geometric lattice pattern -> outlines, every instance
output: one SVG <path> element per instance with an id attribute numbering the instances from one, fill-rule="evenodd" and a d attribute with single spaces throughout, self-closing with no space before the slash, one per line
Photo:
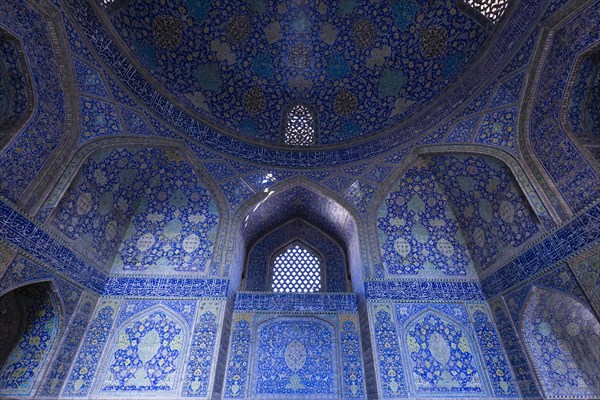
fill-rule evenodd
<path id="1" fill-rule="evenodd" d="M 312 113 L 309 108 L 301 104 L 297 104 L 289 110 L 286 120 L 285 133 L 285 144 L 297 146 L 306 146 L 314 143 L 315 130 L 314 127 L 314 118 Z"/>
<path id="2" fill-rule="evenodd" d="M 508 0 L 465 0 L 469 5 L 476 9 L 487 18 L 491 21 L 495 23 L 499 20 L 507 8 L 508 6 Z"/>
<path id="3" fill-rule="evenodd" d="M 317 292 L 321 290 L 321 272 L 320 261 L 318 257 L 299 245 L 296 245 L 277 256 L 274 261 L 272 287 L 274 292 L 287 292 L 300 293 Z"/>

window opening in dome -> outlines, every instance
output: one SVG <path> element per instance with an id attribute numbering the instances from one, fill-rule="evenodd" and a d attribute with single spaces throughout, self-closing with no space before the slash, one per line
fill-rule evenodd
<path id="1" fill-rule="evenodd" d="M 495 23 L 500 19 L 506 10 L 508 6 L 508 0 L 465 0 L 467 4 L 475 9 L 485 16 L 486 18 Z"/>
<path id="2" fill-rule="evenodd" d="M 282 252 L 274 258 L 272 273 L 272 282 L 271 286 L 274 292 L 285 293 L 311 293 L 321 291 L 322 284 L 321 261 L 319 257 L 300 245 L 296 244 Z"/>
<path id="3" fill-rule="evenodd" d="M 315 140 L 314 117 L 312 112 L 306 105 L 298 104 L 289 109 L 285 123 L 284 141 L 286 145 L 301 146 L 307 146 L 313 144 Z"/>

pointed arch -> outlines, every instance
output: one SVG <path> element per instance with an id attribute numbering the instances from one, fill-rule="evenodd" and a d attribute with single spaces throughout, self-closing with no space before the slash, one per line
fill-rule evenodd
<path id="1" fill-rule="evenodd" d="M 161 393 L 166 395 L 177 393 L 181 382 L 178 377 L 182 375 L 185 367 L 185 360 L 191 334 L 193 328 L 176 312 L 163 304 L 157 304 L 131 316 L 114 328 L 107 342 L 112 344 L 105 349 L 93 386 L 93 392 L 99 394 L 131 393 L 132 389 L 139 393 Z"/>
<path id="2" fill-rule="evenodd" d="M 478 144 L 445 144 L 441 145 L 420 146 L 416 150 L 417 154 L 421 157 L 433 155 L 452 154 L 469 154 L 487 156 L 497 160 L 503 164 L 510 172 L 527 200 L 530 206 L 535 212 L 539 219 L 549 228 L 556 226 L 563 222 L 532 173 L 527 166 L 523 166 L 521 162 L 511 153 L 503 149 L 493 146 Z"/>
<path id="3" fill-rule="evenodd" d="M 408 350 L 406 354 L 406 362 L 411 368 L 408 372 L 408 379 L 416 392 L 421 395 L 430 395 L 446 393 L 453 393 L 453 387 L 460 387 L 461 392 L 483 397 L 487 395 L 487 388 L 484 382 L 485 370 L 478 354 L 478 348 L 469 328 L 462 322 L 430 306 L 427 306 L 408 319 L 403 325 L 401 336 L 402 346 L 406 346 Z"/>
<path id="4" fill-rule="evenodd" d="M 568 397 L 595 398 L 600 396 L 600 322 L 588 307 L 579 300 L 564 292 L 548 288 L 534 286 L 529 292 L 521 316 L 521 332 L 530 361 L 539 378 L 544 393 L 547 398 L 563 398 Z"/>
<path id="5" fill-rule="evenodd" d="M 232 220 L 231 235 L 228 241 L 230 249 L 226 250 L 231 256 L 227 264 L 232 265 L 230 290 L 237 291 L 241 284 L 242 272 L 251 244 L 266 233 L 279 226 L 295 218 L 299 217 L 318 228 L 344 246 L 350 271 L 353 290 L 359 294 L 364 292 L 363 279 L 363 258 L 366 253 L 361 240 L 361 220 L 354 209 L 337 196 L 302 177 L 295 177 L 272 186 L 266 191 L 246 201 L 238 210 Z"/>
<path id="6" fill-rule="evenodd" d="M 0 106 L 0 152 L 32 117 L 35 102 L 31 74 L 23 49 L 22 41 L 15 35 L 0 25 L 0 67 L 0 96 L 4 98 Z"/>
<path id="7" fill-rule="evenodd" d="M 327 319 L 303 315 L 305 316 L 278 316 L 262 321 L 255 326 L 253 333 L 257 344 L 250 349 L 249 388 L 249 398 L 260 398 L 267 394 L 280 394 L 282 398 L 292 398 L 297 394 L 317 396 L 321 399 L 338 399 L 341 386 L 340 377 L 336 372 L 341 368 L 339 343 L 336 339 L 337 327 Z M 272 383 L 265 380 L 279 370 L 283 371 Z M 311 376 L 310 381 L 295 374 L 301 370 L 303 376 Z"/>
<path id="8" fill-rule="evenodd" d="M 314 225 L 301 218 L 294 219 L 274 228 L 250 245 L 245 267 L 243 287 L 245 291 L 271 291 L 270 280 L 273 276 L 272 269 L 274 257 L 291 244 L 300 242 L 317 254 L 321 260 L 322 291 L 333 292 L 344 292 L 350 290 L 349 281 L 349 274 L 344 246 L 335 239 Z"/>
<path id="9" fill-rule="evenodd" d="M 78 151 L 51 193 L 47 193 L 45 204 L 38 213 L 38 217 L 46 220 L 63 239 L 84 251 L 89 251 L 90 246 L 86 244 L 93 240 L 97 245 L 93 247 L 97 259 L 104 264 L 105 273 L 114 267 L 121 272 L 133 271 L 151 273 L 165 273 L 169 269 L 173 271 L 193 271 L 216 275 L 220 269 L 221 247 L 214 244 L 220 241 L 229 217 L 225 199 L 214 181 L 204 169 L 198 157 L 183 143 L 162 138 L 105 138 L 92 141 Z M 120 246 L 125 245 L 141 254 L 151 254 L 145 246 L 154 244 L 151 235 L 141 240 L 146 242 L 139 250 L 136 233 L 154 235 L 150 229 L 137 226 L 142 224 L 144 209 L 161 219 L 156 229 L 163 229 L 168 239 L 178 240 L 173 232 L 181 231 L 185 238 L 174 244 L 180 251 L 173 251 L 167 255 L 147 258 L 140 265 L 128 258 L 121 258 Z M 153 211 L 152 206 L 162 201 L 173 209 L 183 210 L 181 218 L 186 218 L 196 229 L 182 230 L 183 222 L 177 218 L 169 219 L 158 210 Z M 171 189 L 162 194 L 156 189 L 154 194 L 144 192 L 156 187 L 155 180 L 166 182 Z M 73 212 L 77 214 L 78 225 L 73 227 L 70 216 Z M 111 179 L 120 184 L 115 191 Z M 137 158 L 137 163 L 131 160 L 134 154 Z M 165 262 L 170 268 L 160 268 Z M 93 219 L 99 221 L 90 225 Z M 168 196 L 168 200 L 159 196 Z"/>
<path id="10" fill-rule="evenodd" d="M 44 280 L 39 282 L 20 285 L 9 292 L 4 294 L 1 299 L 12 297 L 13 305 L 17 305 L 22 314 L 16 313 L 14 321 L 3 321 L 16 326 L 7 338 L 1 338 L 4 344 L 12 343 L 12 349 L 9 354 L 3 354 L 7 358 L 0 361 L 3 364 L 0 369 L 0 394 L 7 396 L 29 396 L 34 394 L 38 387 L 41 380 L 50 364 L 49 359 L 60 342 L 58 338 L 64 329 L 61 325 L 62 305 L 53 280 Z"/>

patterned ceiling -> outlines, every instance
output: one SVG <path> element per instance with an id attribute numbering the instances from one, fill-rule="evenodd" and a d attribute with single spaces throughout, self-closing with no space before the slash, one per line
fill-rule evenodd
<path id="1" fill-rule="evenodd" d="M 118 3 L 108 10 L 111 23 L 138 60 L 165 88 L 206 122 L 248 139 L 253 139 L 274 144 L 281 143 L 281 125 L 285 112 L 298 101 L 311 106 L 315 113 L 317 144 L 337 144 L 373 134 L 403 121 L 440 93 L 474 57 L 488 36 L 487 31 L 456 7 L 456 0 L 419 1 L 415 0 L 359 1 L 354 0 L 320 1 L 299 0 L 283 2 L 264 0 L 207 1 L 187 0 L 162 1 L 134 0 L 128 3 Z"/>

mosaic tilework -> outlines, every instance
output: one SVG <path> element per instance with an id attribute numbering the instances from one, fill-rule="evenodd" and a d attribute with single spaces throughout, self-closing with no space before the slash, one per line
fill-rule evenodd
<path id="1" fill-rule="evenodd" d="M 525 34 L 524 27 L 529 26 L 543 2 L 537 0 L 525 3 L 517 3 L 513 12 L 512 23 L 503 25 L 502 30 L 488 47 L 489 51 L 479 61 L 479 69 L 472 69 L 478 73 L 471 73 L 441 101 L 434 104 L 425 117 L 414 122 L 414 127 L 400 127 L 396 135 L 379 138 L 370 142 L 368 146 L 362 144 L 339 149 L 299 152 L 268 148 L 238 141 L 230 137 L 219 134 L 193 120 L 154 91 L 150 87 L 133 68 L 129 67 L 126 60 L 120 55 L 113 42 L 107 38 L 94 13 L 85 2 L 68 1 L 72 14 L 83 31 L 88 35 L 94 37 L 93 43 L 102 58 L 142 101 L 184 133 L 219 151 L 254 161 L 288 167 L 309 166 L 315 167 L 352 162 L 386 152 L 395 147 L 405 144 L 418 133 L 426 131 L 427 127 L 437 124 L 474 93 L 486 78 L 489 66 L 497 65 L 510 49 L 509 44 L 516 41 Z"/>
<path id="2" fill-rule="evenodd" d="M 600 100 L 600 76 L 598 76 L 598 70 L 597 70 L 595 79 L 591 85 L 589 98 L 586 105 L 584 117 L 585 119 L 585 123 L 589 130 L 593 132 L 600 132 L 600 107 L 598 104 Z"/>
<path id="3" fill-rule="evenodd" d="M 67 236 L 71 243 L 77 244 L 105 264 L 108 271 L 108 264 L 114 257 L 132 214 L 136 206 L 135 201 L 144 197 L 139 189 L 148 185 L 149 175 L 157 174 L 151 167 L 153 161 L 162 153 L 158 150 L 121 149 L 101 150 L 87 159 L 79 171 L 58 205 L 49 223 Z M 141 165 L 146 165 L 145 170 Z"/>
<path id="4" fill-rule="evenodd" d="M 0 53 L 1 57 L 0 66 L 0 125 L 3 131 L 0 138 L 4 139 L 4 135 L 8 132 L 15 131 L 28 115 L 29 110 L 33 103 L 32 89 L 29 75 L 21 47 L 17 39 L 0 28 Z"/>
<path id="5" fill-rule="evenodd" d="M 89 325 L 79 351 L 77 358 L 74 359 L 69 377 L 62 391 L 62 396 L 77 397 L 87 397 L 103 351 L 115 318 L 115 314 L 120 304 L 118 300 L 112 300 L 107 299 L 99 301 L 92 320 Z"/>
<path id="6" fill-rule="evenodd" d="M 358 307 L 355 294 L 322 294 L 306 293 L 300 294 L 258 293 L 238 292 L 236 298 L 234 308 L 235 312 L 248 312 L 252 311 L 271 312 L 306 313 L 324 313 L 347 312 L 356 312 Z"/>
<path id="7" fill-rule="evenodd" d="M 122 392 L 150 393 L 172 393 L 176 390 L 177 378 L 181 372 L 182 362 L 181 352 L 186 348 L 188 335 L 184 327 L 178 319 L 173 317 L 173 313 L 165 308 L 158 307 L 142 314 L 115 330 L 114 339 L 115 346 L 107 349 L 109 356 L 107 363 L 102 365 L 100 383 L 100 393 L 111 394 Z"/>
<path id="8" fill-rule="evenodd" d="M 131 174 L 132 185 L 131 199 L 137 197 L 130 223 L 125 232 L 112 268 L 113 273 L 142 272 L 160 274 L 179 272 L 207 273 L 210 267 L 218 225 L 219 215 L 215 201 L 208 190 L 189 165 L 177 153 L 147 150 L 135 154 L 128 162 L 128 166 L 134 167 L 136 162 L 140 162 L 139 168 L 133 170 L 125 168 L 119 172 L 120 176 Z M 145 186 L 145 192 L 140 193 Z"/>
<path id="9" fill-rule="evenodd" d="M 597 349 L 600 345 L 600 324 L 597 319 L 587 307 L 570 297 L 548 289 L 534 289 L 533 295 L 526 306 L 523 316 L 523 334 L 545 393 L 550 398 L 566 397 L 597 398 L 600 394 L 600 355 L 589 349 Z"/>
<path id="10" fill-rule="evenodd" d="M 96 70 L 90 67 L 75 57 L 73 60 L 73 66 L 79 89 L 82 93 L 89 94 L 103 98 L 108 99 L 109 97 L 106 87 L 99 74 Z"/>
<path id="11" fill-rule="evenodd" d="M 516 111 L 516 108 L 513 108 L 505 110 L 497 111 L 486 114 L 474 142 L 499 146 L 514 152 L 515 148 Z"/>
<path id="12" fill-rule="evenodd" d="M 358 211 L 362 214 L 364 214 L 367 212 L 370 202 L 374 195 L 376 190 L 373 186 L 367 183 L 360 181 L 355 181 L 349 188 L 346 192 L 344 196 L 349 202 L 353 204 Z"/>
<path id="13" fill-rule="evenodd" d="M 349 177 L 345 176 L 336 176 L 324 182 L 324 186 L 328 188 L 337 193 L 341 193 L 344 189 L 348 188 L 353 181 L 353 179 Z"/>
<path id="14" fill-rule="evenodd" d="M 46 270 L 30 260 L 21 256 L 16 256 L 8 265 L 5 273 L 0 281 L 0 292 L 6 292 L 17 286 L 21 286 L 28 282 L 34 282 L 53 278 L 52 274 Z"/>
<path id="15" fill-rule="evenodd" d="M 511 104 L 516 103 L 519 99 L 520 92 L 525 78 L 525 73 L 521 72 L 513 77 L 499 84 L 499 85 L 489 105 L 490 108 L 495 107 L 499 107 Z"/>
<path id="16" fill-rule="evenodd" d="M 68 41 L 69 47 L 73 54 L 88 62 L 92 63 L 95 65 L 97 61 L 86 44 L 85 44 L 80 35 L 74 27 L 67 15 L 62 11 L 61 14 L 67 37 Z"/>
<path id="17" fill-rule="evenodd" d="M 105 76 L 113 98 L 117 103 L 134 108 L 135 109 L 139 108 L 139 106 L 130 96 L 123 88 L 120 84 L 116 82 L 112 76 L 107 73 Z"/>
<path id="18" fill-rule="evenodd" d="M 249 183 L 256 192 L 263 191 L 277 183 L 277 179 L 272 172 L 267 172 L 261 171 L 245 176 L 244 180 Z"/>
<path id="19" fill-rule="evenodd" d="M 16 256 L 7 268 L 5 273 L 0 281 L 0 292 L 10 291 L 13 287 L 21 286 L 28 283 L 39 282 L 45 280 L 51 281 L 56 285 L 56 289 L 62 300 L 63 308 L 63 313 L 61 317 L 68 320 L 73 312 L 81 294 L 82 290 L 76 286 L 62 279 L 55 276 L 49 271 L 32 261 L 22 256 Z"/>
<path id="20" fill-rule="evenodd" d="M 80 304 L 80 305 L 70 323 L 53 363 L 50 367 L 48 375 L 45 378 L 44 384 L 41 389 L 42 396 L 58 396 L 63 383 L 67 377 L 71 363 L 74 359 L 79 345 L 85 334 L 85 330 L 93 312 L 94 301 L 89 295 L 85 295 Z"/>
<path id="21" fill-rule="evenodd" d="M 529 120 L 530 134 L 529 140 L 537 157 L 572 210 L 578 212 L 600 196 L 600 177 L 581 155 L 575 146 L 566 136 L 560 121 L 560 104 L 563 97 L 571 68 L 577 54 L 600 40 L 600 5 L 596 2 L 589 4 L 588 11 L 579 14 L 561 28 L 553 37 L 543 69 L 533 96 L 531 116 Z"/>
<path id="22" fill-rule="evenodd" d="M 470 102 L 456 117 L 460 117 L 472 114 L 481 112 L 485 109 L 494 88 L 494 84 L 489 85 Z"/>
<path id="23" fill-rule="evenodd" d="M 209 264 L 217 229 L 218 213 L 211 195 L 192 169 L 177 152 L 157 149 L 120 148 L 95 152 L 84 164 L 58 206 L 51 223 L 75 243 L 87 249 L 92 242 L 95 254 L 107 263 L 111 262 L 115 252 L 119 250 L 112 269 L 117 272 L 156 270 L 160 267 L 163 272 L 182 271 L 204 271 Z M 157 236 L 163 237 L 162 241 L 156 241 Z"/>
<path id="24" fill-rule="evenodd" d="M 321 143 L 334 143 L 370 133 L 385 126 L 388 118 L 396 121 L 432 98 L 451 80 L 474 55 L 487 36 L 486 31 L 457 9 L 453 1 L 422 5 L 411 2 L 412 16 L 386 4 L 353 3 L 352 12 L 340 13 L 335 5 L 304 4 L 279 8 L 263 2 L 260 14 L 243 2 L 228 7 L 218 4 L 206 5 L 200 18 L 195 6 L 183 1 L 164 7 L 138 0 L 129 4 L 113 14 L 112 23 L 141 60 L 167 88 L 206 117 L 245 135 L 273 142 L 277 142 L 282 110 L 296 98 L 313 101 L 314 108 L 319 110 Z M 186 26 L 171 46 L 164 47 L 152 28 L 166 17 Z M 433 24 L 441 35 L 438 41 L 429 39 L 428 43 L 437 43 L 441 51 L 424 51 L 420 45 Z M 184 65 L 192 52 L 199 63 L 194 67 Z M 141 12 L 154 23 L 137 22 Z M 321 38 L 316 44 L 307 39 L 311 36 Z M 388 31 L 382 35 L 377 27 L 386 26 Z M 410 62 L 400 54 L 411 53 Z M 226 91 L 227 86 L 235 87 L 235 91 Z"/>
<path id="25" fill-rule="evenodd" d="M 445 142 L 461 142 L 466 143 L 471 142 L 480 117 L 477 116 L 475 117 L 458 122 L 450 131 L 447 136 Z"/>
<path id="26" fill-rule="evenodd" d="M 343 374 L 344 390 L 344 398 L 365 398 L 364 381 L 362 368 L 361 351 L 361 345 L 357 323 L 355 316 L 340 316 L 341 330 L 341 349 L 342 359 L 341 370 Z"/>
<path id="27" fill-rule="evenodd" d="M 120 111 L 121 115 L 124 125 L 125 131 L 130 135 L 145 135 L 147 136 L 154 135 L 154 133 L 140 114 L 137 113 L 126 108 L 121 108 Z"/>
<path id="28" fill-rule="evenodd" d="M 444 138 L 449 129 L 453 122 L 452 120 L 451 120 L 441 125 L 437 128 L 431 133 L 426 136 L 417 143 L 418 145 L 435 144 L 441 142 Z"/>
<path id="29" fill-rule="evenodd" d="M 323 259 L 325 281 L 323 285 L 323 290 L 329 292 L 343 292 L 348 290 L 346 281 L 347 267 L 344 253 L 340 246 L 314 227 L 298 219 L 273 230 L 254 244 L 247 257 L 245 291 L 271 291 L 270 278 L 272 258 L 277 250 L 294 240 L 299 240 L 318 252 Z"/>
<path id="30" fill-rule="evenodd" d="M 338 393 L 336 348 L 334 344 L 335 331 L 332 326 L 317 319 L 307 318 L 277 318 L 258 327 L 256 348 L 254 358 L 255 374 L 252 378 L 251 386 L 253 395 L 289 395 L 313 397 L 321 399 L 337 398 Z"/>
<path id="31" fill-rule="evenodd" d="M 224 395 L 224 399 L 237 398 L 244 398 L 247 387 L 248 363 L 250 351 L 251 333 L 251 315 L 241 314 L 235 314 L 233 324 L 231 339 L 230 352 L 225 382 Z"/>
<path id="32" fill-rule="evenodd" d="M 600 91 L 600 78 L 598 74 L 600 59 L 597 54 L 592 53 L 581 58 L 574 72 L 573 85 L 568 96 L 567 122 L 580 145 L 587 147 L 590 152 L 599 160 L 598 153 L 594 147 L 590 147 L 598 144 L 598 136 L 597 134 L 600 130 L 600 123 L 596 121 L 600 118 L 600 112 L 596 103 L 600 100 L 597 93 Z"/>
<path id="33" fill-rule="evenodd" d="M 228 202 L 230 209 L 233 210 L 237 209 L 243 202 L 251 197 L 254 193 L 248 185 L 244 180 L 240 178 L 236 178 L 226 182 L 220 185 L 221 191 L 222 189 L 224 195 Z"/>
<path id="34" fill-rule="evenodd" d="M 25 315 L 25 327 L 21 337 L 6 361 L 0 373 L 0 395 L 26 395 L 30 394 L 42 366 L 47 358 L 53 344 L 58 324 L 58 306 L 52 299 L 48 284 L 37 284 L 23 287 L 19 289 L 19 294 L 24 304 Z"/>
<path id="35" fill-rule="evenodd" d="M 224 163 L 205 163 L 204 166 L 213 177 L 216 181 L 221 181 L 231 177 L 236 173 Z"/>
<path id="36" fill-rule="evenodd" d="M 484 303 L 458 304 L 399 302 L 395 303 L 388 300 L 382 303 L 369 301 L 369 314 L 373 324 L 372 329 L 377 363 L 377 377 L 379 384 L 379 398 L 428 397 L 461 398 L 465 397 L 486 398 L 520 398 L 512 374 L 487 307 Z"/>
<path id="37" fill-rule="evenodd" d="M 320 192 L 299 184 L 286 190 L 278 190 L 260 197 L 261 201 L 248 211 L 248 219 L 244 221 L 244 228 L 243 232 L 244 240 L 249 240 L 248 245 L 263 235 L 267 226 L 279 226 L 299 216 L 333 238 L 352 238 L 356 233 L 354 222 L 346 208 L 334 200 Z"/>
<path id="38" fill-rule="evenodd" d="M 431 158 L 434 179 L 441 185 L 456 219 L 458 220 L 471 257 L 479 270 L 484 270 L 491 266 L 502 252 L 516 248 L 540 232 L 535 217 L 508 167 L 499 161 L 489 157 L 477 156 L 436 156 Z"/>
<path id="39" fill-rule="evenodd" d="M 23 42 L 37 100 L 45 105 L 39 107 L 25 128 L 21 130 L 9 146 L 0 153 L 0 192 L 12 202 L 16 202 L 44 165 L 61 140 L 66 128 L 64 101 L 64 95 L 61 85 L 61 78 L 47 25 L 43 17 L 21 0 L 9 0 L 3 3 L 3 12 L 0 16 L 0 23 L 16 34 Z"/>
<path id="40" fill-rule="evenodd" d="M 589 93 L 590 81 L 594 75 L 597 63 L 596 57 L 590 56 L 582 58 L 576 71 L 574 71 L 573 84 L 568 102 L 567 121 L 572 131 L 579 136 L 578 138 L 585 143 L 585 139 L 581 137 L 581 133 L 585 133 L 583 110 Z"/>
<path id="41" fill-rule="evenodd" d="M 394 167 L 390 166 L 378 166 L 373 168 L 364 175 L 366 179 L 372 182 L 380 184 L 394 171 Z"/>
<path id="42" fill-rule="evenodd" d="M 483 385 L 480 367 L 475 359 L 472 340 L 464 328 L 443 316 L 437 313 L 429 312 L 418 316 L 409 326 L 402 346 L 407 346 L 408 354 L 410 358 L 409 365 L 411 381 L 415 391 L 421 395 L 446 395 L 481 396 L 485 393 Z"/>
<path id="43" fill-rule="evenodd" d="M 216 361 L 215 350 L 215 346 L 219 329 L 219 320 L 220 304 L 217 302 L 205 302 L 201 304 L 192 339 L 190 351 L 186 367 L 186 372 L 183 385 L 183 397 L 206 397 L 209 391 L 210 379 L 213 362 Z"/>
<path id="44" fill-rule="evenodd" d="M 516 54 L 512 57 L 510 61 L 507 65 L 498 76 L 499 79 L 505 78 L 529 63 L 534 52 L 534 47 L 537 41 L 539 33 L 539 29 L 536 27 L 529 35 L 520 48 Z"/>
<path id="45" fill-rule="evenodd" d="M 568 294 L 584 303 L 588 301 L 585 295 L 575 277 L 567 265 L 561 265 L 538 278 L 507 294 L 504 297 L 507 308 L 514 322 L 517 323 L 521 318 L 521 313 L 530 292 L 535 287 L 551 288 Z"/>
<path id="46" fill-rule="evenodd" d="M 80 108 L 81 112 L 82 125 L 81 130 L 79 144 L 92 139 L 109 135 L 124 135 L 124 132 L 119 122 L 115 108 L 112 104 L 98 100 L 81 96 L 81 104 Z"/>
<path id="47" fill-rule="evenodd" d="M 227 293 L 229 280 L 225 279 L 176 278 L 172 277 L 158 278 L 116 277 L 111 277 L 107 281 L 103 291 L 103 295 L 116 296 L 157 297 L 225 297 Z"/>
<path id="48" fill-rule="evenodd" d="M 318 309 L 309 309 L 302 311 L 300 315 L 285 315 L 289 312 L 284 309 L 278 310 L 262 307 L 263 312 L 256 308 L 240 312 L 234 311 L 230 348 L 224 387 L 224 398 L 298 398 L 330 399 L 347 398 L 365 398 L 364 379 L 359 335 L 357 326 L 358 316 L 355 308 L 335 311 L 337 315 L 323 314 Z M 257 344 L 251 347 L 252 337 L 256 337 Z"/>
<path id="49" fill-rule="evenodd" d="M 101 272 L 90 261 L 75 253 L 49 234 L 38 225 L 31 221 L 0 199 L 0 240 L 7 242 L 11 245 L 21 249 L 41 261 L 46 265 L 60 273 L 67 274 L 73 279 L 83 284 L 96 292 L 100 292 L 106 280 L 106 276 Z"/>
<path id="50" fill-rule="evenodd" d="M 474 268 L 460 228 L 449 206 L 448 201 L 431 175 L 431 171 L 424 166 L 418 166 L 410 169 L 391 189 L 378 210 L 377 226 L 383 265 L 388 276 L 416 275 L 425 277 L 446 276 L 474 276 Z"/>
<path id="51" fill-rule="evenodd" d="M 432 300 L 454 301 L 483 300 L 484 295 L 478 282 L 455 282 L 433 281 L 417 281 L 413 280 L 399 281 L 382 281 L 373 280 L 365 282 L 365 291 L 368 299 L 377 300 L 420 300 L 425 301 Z"/>
<path id="52" fill-rule="evenodd" d="M 597 249 L 591 254 L 587 254 L 583 259 L 573 263 L 573 269 L 585 293 L 591 304 L 596 310 L 598 312 L 600 312 L 600 253 Z"/>
<path id="53" fill-rule="evenodd" d="M 394 312 L 391 305 L 374 305 L 371 309 L 373 324 L 372 330 L 374 341 L 374 345 L 378 357 L 376 358 L 379 362 L 377 366 L 380 395 L 383 398 L 388 398 L 407 397 L 407 388 L 403 369 L 401 363 L 400 347 L 398 343 L 398 332 L 394 317 Z"/>
<path id="54" fill-rule="evenodd" d="M 492 383 L 493 390 L 496 397 L 519 397 L 519 393 L 517 389 L 503 348 L 501 344 L 492 318 L 486 306 L 480 305 L 469 305 L 468 309 L 473 322 L 473 327 L 485 365 Z"/>
<path id="55" fill-rule="evenodd" d="M 501 306 L 496 306 L 494 309 L 494 317 L 496 326 L 508 358 L 514 372 L 514 377 L 520 393 L 523 398 L 538 398 L 539 394 L 536 385 L 534 376 L 528 361 L 520 340 L 515 331 L 509 317 Z"/>
<path id="56" fill-rule="evenodd" d="M 600 238 L 600 204 L 596 204 L 582 213 L 559 229 L 547 235 L 542 239 L 481 281 L 484 292 L 488 298 L 521 283 L 569 257 L 577 252 L 593 246 Z"/>

